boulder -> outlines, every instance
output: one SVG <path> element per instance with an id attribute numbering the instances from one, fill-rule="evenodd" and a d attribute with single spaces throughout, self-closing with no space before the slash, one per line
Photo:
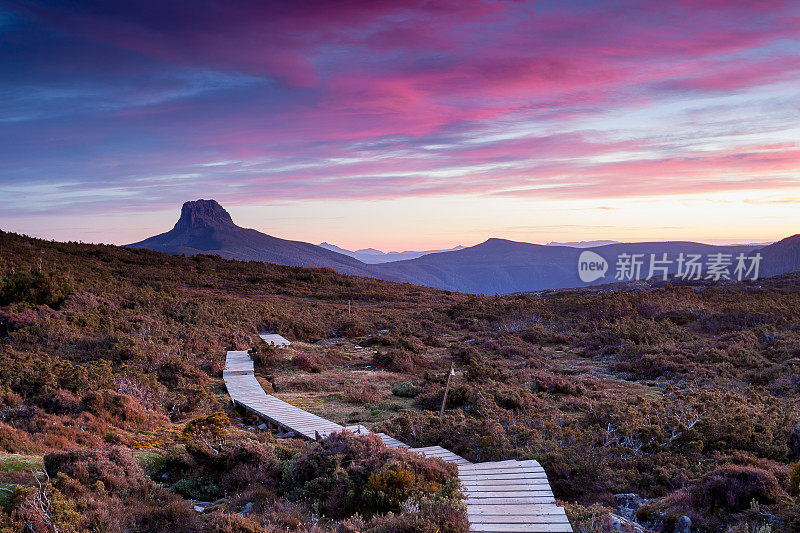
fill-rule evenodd
<path id="1" fill-rule="evenodd" d="M 690 518 L 684 515 L 680 517 L 676 523 L 674 530 L 674 533 L 691 533 L 691 528 L 692 522 Z"/>
<path id="2" fill-rule="evenodd" d="M 644 527 L 630 520 L 618 515 L 609 512 L 609 523 L 612 531 L 616 533 L 646 533 L 647 531 Z"/>
<path id="3" fill-rule="evenodd" d="M 620 516 L 621 516 L 629 520 L 635 520 L 637 510 L 647 501 L 637 494 L 631 493 L 624 493 L 613 495 L 614 504 Z"/>

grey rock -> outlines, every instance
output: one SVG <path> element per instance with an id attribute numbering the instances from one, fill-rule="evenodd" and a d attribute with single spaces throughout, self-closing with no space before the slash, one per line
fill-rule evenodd
<path id="1" fill-rule="evenodd" d="M 209 502 L 194 500 L 187 500 L 192 506 L 195 511 L 199 513 L 203 513 L 208 507 L 213 505 Z"/>
<path id="2" fill-rule="evenodd" d="M 680 517 L 676 523 L 674 530 L 675 533 L 691 533 L 691 528 L 692 522 L 689 517 L 684 515 Z"/>
<path id="3" fill-rule="evenodd" d="M 618 515 L 609 512 L 609 524 L 612 532 L 619 533 L 646 533 L 647 530 L 642 526 L 630 520 Z"/>
<path id="4" fill-rule="evenodd" d="M 619 515 L 629 520 L 635 520 L 637 510 L 647 501 L 639 495 L 632 493 L 625 493 L 613 495 L 614 504 L 619 513 Z"/>

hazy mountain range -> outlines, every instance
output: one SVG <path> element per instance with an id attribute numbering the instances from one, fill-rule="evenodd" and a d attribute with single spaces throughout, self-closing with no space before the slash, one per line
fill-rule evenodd
<path id="1" fill-rule="evenodd" d="M 374 248 L 369 248 L 353 251 L 347 250 L 326 242 L 323 242 L 317 246 L 355 258 L 367 264 L 376 264 L 403 260 L 414 259 L 433 253 L 453 251 L 463 249 L 463 246 L 457 246 L 453 248 L 442 250 L 416 251 L 408 251 L 398 252 L 394 251 L 386 252 L 381 251 Z"/>
<path id="2" fill-rule="evenodd" d="M 668 272 L 675 273 L 675 264 L 679 254 L 728 254 L 731 260 L 740 254 L 750 257 L 757 252 L 762 256 L 760 275 L 772 275 L 800 269 L 800 236 L 796 235 L 767 246 L 757 244 L 721 246 L 679 241 L 635 243 L 600 242 L 539 245 L 493 238 L 474 246 L 442 251 L 408 252 L 382 252 L 370 249 L 351 252 L 326 243 L 319 245 L 282 239 L 237 226 L 223 207 L 213 200 L 198 200 L 184 204 L 178 221 L 170 231 L 127 246 L 144 248 L 176 254 L 214 254 L 231 259 L 264 261 L 294 266 L 329 267 L 343 273 L 425 285 L 454 291 L 489 294 L 497 294 L 586 286 L 578 274 L 578 261 L 582 253 L 594 252 L 608 263 L 606 275 L 592 282 L 596 284 L 614 282 L 615 261 L 624 254 L 639 254 L 643 258 L 666 256 L 673 264 Z M 647 276 L 647 265 L 643 265 L 639 277 Z"/>
<path id="3" fill-rule="evenodd" d="M 577 248 L 590 248 L 612 244 L 620 244 L 620 241 L 606 240 L 594 240 L 592 241 L 564 242 L 556 242 L 554 241 L 547 244 L 549 246 L 565 246 Z"/>

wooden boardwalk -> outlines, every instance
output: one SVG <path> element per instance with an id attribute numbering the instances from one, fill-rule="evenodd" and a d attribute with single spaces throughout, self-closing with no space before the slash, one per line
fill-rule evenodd
<path id="1" fill-rule="evenodd" d="M 543 533 L 573 533 L 563 508 L 557 506 L 544 470 L 536 461 L 520 461 L 512 460 L 474 464 L 452 452 L 439 446 L 413 448 L 383 433 L 376 433 L 388 447 L 409 449 L 428 457 L 436 457 L 455 463 L 458 467 L 460 480 L 464 490 L 471 532 Z M 252 412 L 279 430 L 279 436 L 296 436 L 316 440 L 332 433 L 346 430 L 358 434 L 371 433 L 366 427 L 360 425 L 344 427 L 291 405 L 265 392 L 254 375 L 253 362 L 246 351 L 228 351 L 223 376 L 228 391 L 234 403 Z"/>
<path id="2" fill-rule="evenodd" d="M 281 336 L 282 335 L 267 333 L 260 333 L 259 336 L 266 344 L 270 344 L 277 347 L 283 347 L 291 345 L 290 341 Z"/>
<path id="3" fill-rule="evenodd" d="M 551 532 L 564 533 L 573 531 L 563 508 L 557 506 L 544 470 L 536 461 L 516 461 L 512 460 L 459 466 L 459 476 L 466 496 L 467 512 L 473 532 Z"/>
<path id="4" fill-rule="evenodd" d="M 252 412 L 269 423 L 281 430 L 283 435 L 303 437 L 314 440 L 344 430 L 343 426 L 339 425 L 294 406 L 266 393 L 256 379 L 253 372 L 253 363 L 246 351 L 229 351 L 226 361 L 226 369 L 222 372 L 228 392 L 234 403 Z"/>

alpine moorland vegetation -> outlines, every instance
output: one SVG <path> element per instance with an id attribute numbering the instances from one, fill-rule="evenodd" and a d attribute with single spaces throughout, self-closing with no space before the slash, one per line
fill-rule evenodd
<path id="1" fill-rule="evenodd" d="M 111 246 L 49 242 L 0 232 L 0 531 L 387 531 L 465 531 L 467 526 L 453 465 L 389 449 L 372 437 L 344 435 L 313 443 L 275 437 L 229 403 L 221 377 L 226 349 L 250 349 L 265 390 L 338 423 L 361 423 L 415 446 L 441 445 L 470 460 L 538 459 L 546 470 L 556 497 L 566 504 L 576 531 L 612 531 L 611 513 L 625 514 L 619 494 L 640 502 L 630 515 L 646 528 L 668 532 L 688 516 L 694 531 L 800 531 L 800 419 L 800 277 L 790 275 L 747 283 L 622 288 L 481 297 L 337 274 L 334 270 L 233 261 L 205 255 L 186 257 Z M 272 330 L 294 341 L 285 351 L 264 346 L 257 333 Z M 443 418 L 437 416 L 450 363 L 456 365 Z"/>

